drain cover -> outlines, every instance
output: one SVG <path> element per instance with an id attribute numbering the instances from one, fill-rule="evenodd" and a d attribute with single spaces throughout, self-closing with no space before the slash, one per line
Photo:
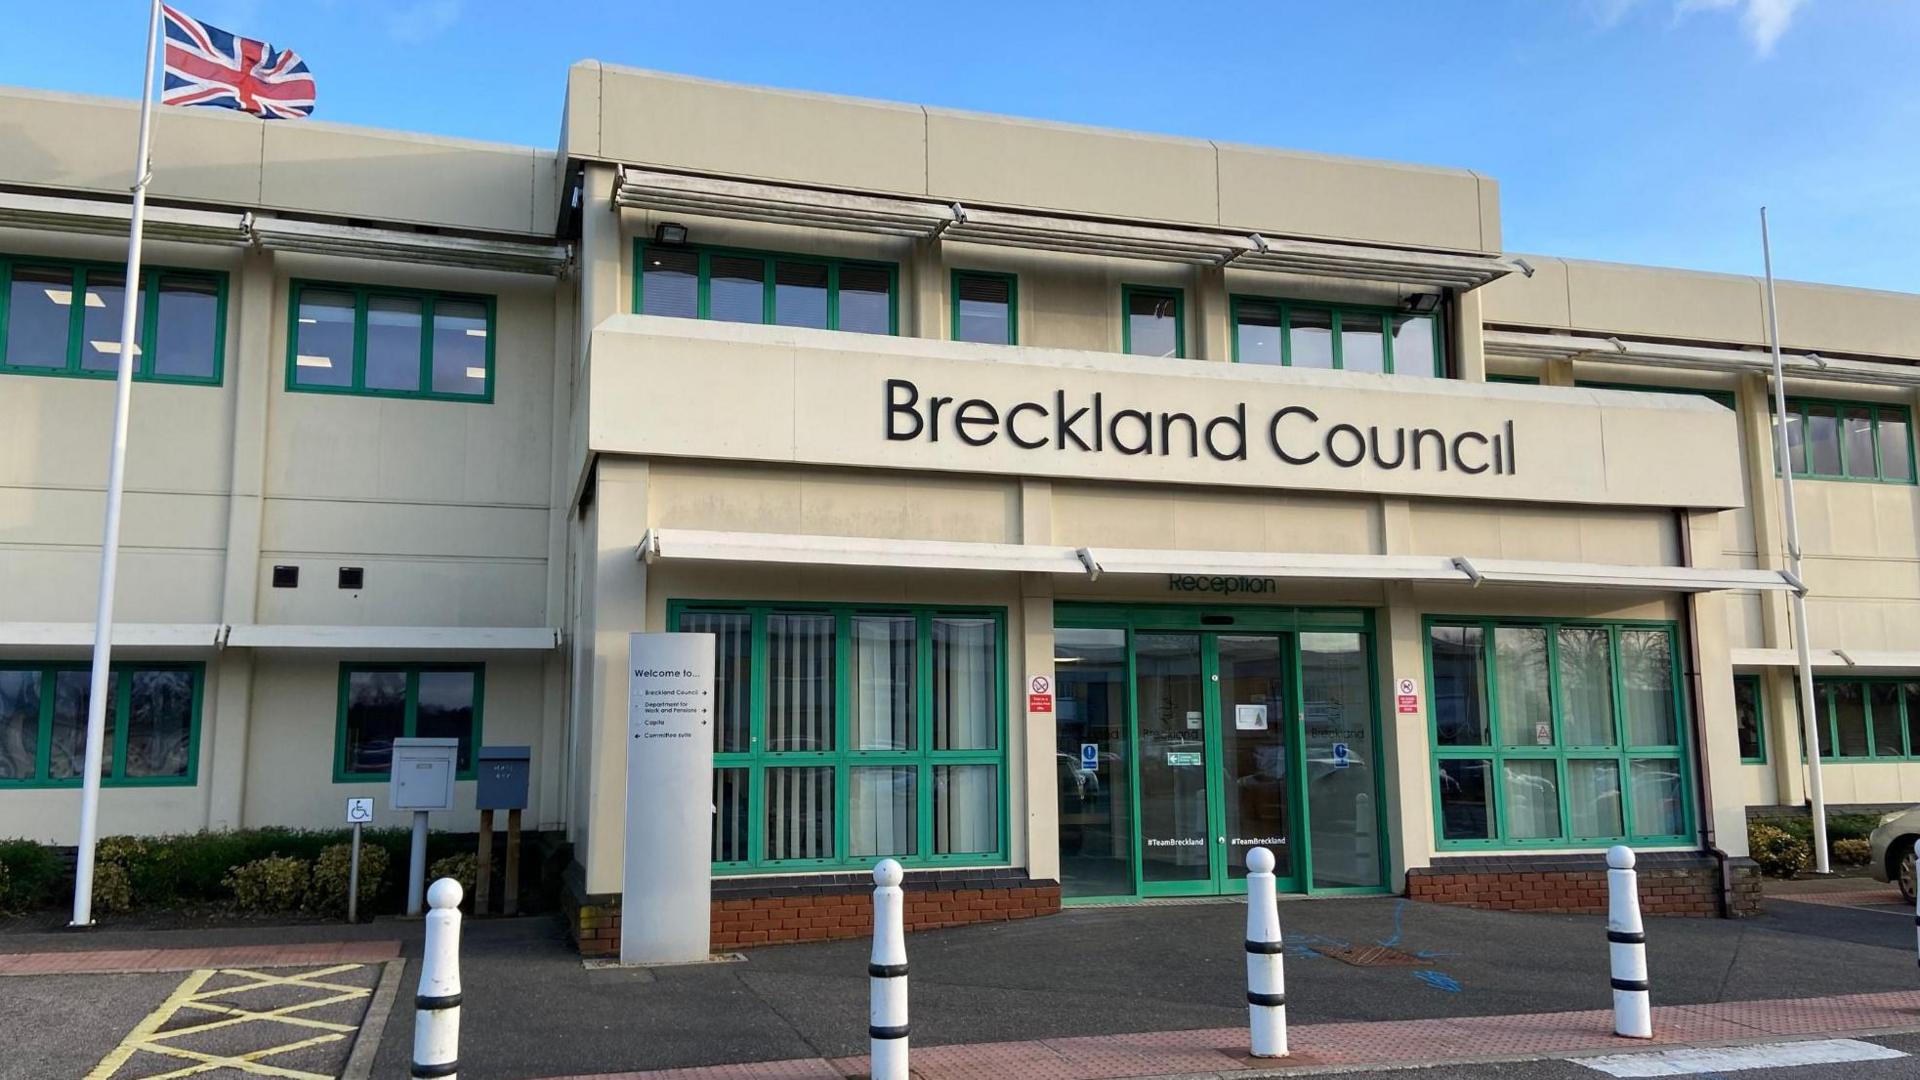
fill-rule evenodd
<path id="1" fill-rule="evenodd" d="M 1431 966 L 1432 961 L 1398 949 L 1377 945 L 1349 946 L 1313 945 L 1314 951 L 1326 956 L 1354 966 L 1365 967 L 1420 967 Z"/>

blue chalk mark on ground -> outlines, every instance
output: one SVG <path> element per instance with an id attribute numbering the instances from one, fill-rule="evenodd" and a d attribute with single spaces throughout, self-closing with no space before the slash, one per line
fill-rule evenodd
<path id="1" fill-rule="evenodd" d="M 1414 973 L 1416 978 L 1433 988 L 1452 993 L 1459 993 L 1463 989 L 1460 983 L 1444 973 L 1430 970 L 1422 970 Z"/>
<path id="2" fill-rule="evenodd" d="M 1390 938 L 1377 940 L 1378 945 L 1389 948 L 1396 947 L 1402 939 L 1402 926 L 1404 913 L 1407 901 L 1404 897 L 1396 902 L 1393 915 L 1394 929 Z"/>

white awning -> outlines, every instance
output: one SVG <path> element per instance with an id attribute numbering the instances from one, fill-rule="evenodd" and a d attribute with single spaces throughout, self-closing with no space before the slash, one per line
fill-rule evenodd
<path id="1" fill-rule="evenodd" d="M 218 645 L 222 627 L 218 624 L 157 623 L 114 623 L 110 641 L 114 647 L 149 649 L 213 649 Z M 15 648 L 47 648 L 70 649 L 89 648 L 94 644 L 95 624 L 91 622 L 56 623 L 0 622 L 0 646 Z"/>
<path id="2" fill-rule="evenodd" d="M 1811 649 L 1810 654 L 1811 666 L 1818 669 L 1878 670 L 1892 671 L 1920 671 L 1920 652 L 1869 651 L 1846 649 Z M 1737 648 L 1730 650 L 1731 663 L 1736 667 L 1796 667 L 1798 663 L 1797 651 L 1792 648 Z"/>
<path id="3" fill-rule="evenodd" d="M 0 192 L 0 226 L 126 237 L 130 226 L 131 204 L 56 196 Z M 250 242 L 245 213 L 219 212 L 150 206 L 146 210 L 144 230 L 152 239 L 242 247 Z"/>
<path id="4" fill-rule="evenodd" d="M 1136 224 L 912 198 L 863 195 L 795 185 L 732 180 L 621 166 L 610 200 L 619 207 L 801 225 L 858 232 L 1114 257 L 1385 282 L 1471 290 L 1519 268 L 1501 256 L 1241 234 L 1201 227 Z"/>
<path id="5" fill-rule="evenodd" d="M 1771 352 L 1759 347 L 1748 349 L 1636 341 L 1618 338 L 1520 331 L 1490 330 L 1483 335 L 1487 355 L 1543 359 L 1571 359 L 1680 370 L 1771 373 Z M 1920 367 L 1891 361 L 1882 363 L 1822 357 L 1815 353 L 1783 352 L 1782 367 L 1786 375 L 1859 384 L 1920 387 Z"/>
<path id="6" fill-rule="evenodd" d="M 1616 589 L 1691 593 L 1724 590 L 1791 590 L 1793 585 L 1776 571 L 1543 562 L 1465 557 L 1135 549 L 934 541 L 786 534 L 654 529 L 643 535 L 636 555 L 647 562 L 672 560 L 1049 573 L 1068 575 L 1172 575 L 1265 577 L 1335 581 L 1393 581 Z"/>
<path id="7" fill-rule="evenodd" d="M 225 645 L 238 648 L 325 650 L 337 651 L 452 652 L 509 651 L 537 652 L 554 650 L 562 640 L 560 630 L 541 627 L 427 627 L 246 624 L 227 627 Z"/>

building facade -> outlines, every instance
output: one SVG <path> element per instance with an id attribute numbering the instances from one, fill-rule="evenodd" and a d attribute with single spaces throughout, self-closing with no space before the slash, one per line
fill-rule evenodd
<path id="1" fill-rule="evenodd" d="M 1753 279 L 1504 253 L 1495 182 L 1477 175 L 703 82 L 586 62 L 573 67 L 556 151 L 162 109 L 132 425 L 104 831 L 115 834 L 334 823 L 343 796 L 381 795 L 394 736 L 456 735 L 467 777 L 478 745 L 533 746 L 532 824 L 572 844 L 571 911 L 584 950 L 612 948 L 623 869 L 628 633 L 710 632 L 716 643 L 713 845 L 717 944 L 845 933 L 864 869 L 888 854 L 907 865 L 918 926 L 1011 917 L 1080 902 L 1237 892 L 1251 845 L 1275 850 L 1284 888 L 1565 910 L 1591 906 L 1605 846 L 1637 846 L 1668 910 L 1738 913 L 1754 903 L 1746 809 L 1804 802 L 1761 286 Z M 132 104 L 17 91 L 0 93 L 0 659 L 0 833 L 73 842 L 115 333 Z M 1920 512 L 1911 439 L 1920 297 L 1783 283 L 1779 304 L 1829 800 L 1881 806 L 1920 799 Z"/>

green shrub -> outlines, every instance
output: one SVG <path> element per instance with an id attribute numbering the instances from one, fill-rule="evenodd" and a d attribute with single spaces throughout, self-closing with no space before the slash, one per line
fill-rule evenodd
<path id="1" fill-rule="evenodd" d="M 306 911 L 337 917 L 346 914 L 351 868 L 351 844 L 335 844 L 323 849 L 314 862 L 308 890 L 303 905 Z M 358 912 L 363 919 L 374 914 L 388 865 L 388 853 L 382 846 L 362 844 Z"/>
<path id="2" fill-rule="evenodd" d="M 1870 840 L 1863 838 L 1852 837 L 1833 841 L 1830 846 L 1832 860 L 1836 865 L 1855 866 L 1865 865 L 1869 861 L 1871 853 Z"/>
<path id="3" fill-rule="evenodd" d="M 310 875 L 309 863 L 301 859 L 276 854 L 235 867 L 223 879 L 227 888 L 232 891 L 235 909 L 248 913 L 282 913 L 298 910 L 309 889 Z"/>
<path id="4" fill-rule="evenodd" d="M 92 882 L 91 905 L 95 914 L 117 914 L 131 910 L 134 906 L 134 896 L 126 867 L 119 862 L 103 861 L 96 858 Z"/>
<path id="5" fill-rule="evenodd" d="M 1749 826 L 1749 846 L 1751 856 L 1765 874 L 1790 879 L 1806 867 L 1811 857 L 1810 845 L 1805 841 L 1780 828 L 1766 824 L 1755 823 Z"/>
<path id="6" fill-rule="evenodd" d="M 50 903 L 63 875 L 63 869 L 51 849 L 31 840 L 19 839 L 0 841 L 0 868 L 5 870 L 6 887 L 0 894 L 0 912 L 32 910 Z"/>
<path id="7" fill-rule="evenodd" d="M 453 878 L 461 885 L 463 892 L 462 906 L 470 907 L 474 895 L 478 869 L 477 855 L 472 853 L 460 853 L 441 858 L 431 865 L 427 877 L 429 887 L 433 882 L 445 877 Z"/>

